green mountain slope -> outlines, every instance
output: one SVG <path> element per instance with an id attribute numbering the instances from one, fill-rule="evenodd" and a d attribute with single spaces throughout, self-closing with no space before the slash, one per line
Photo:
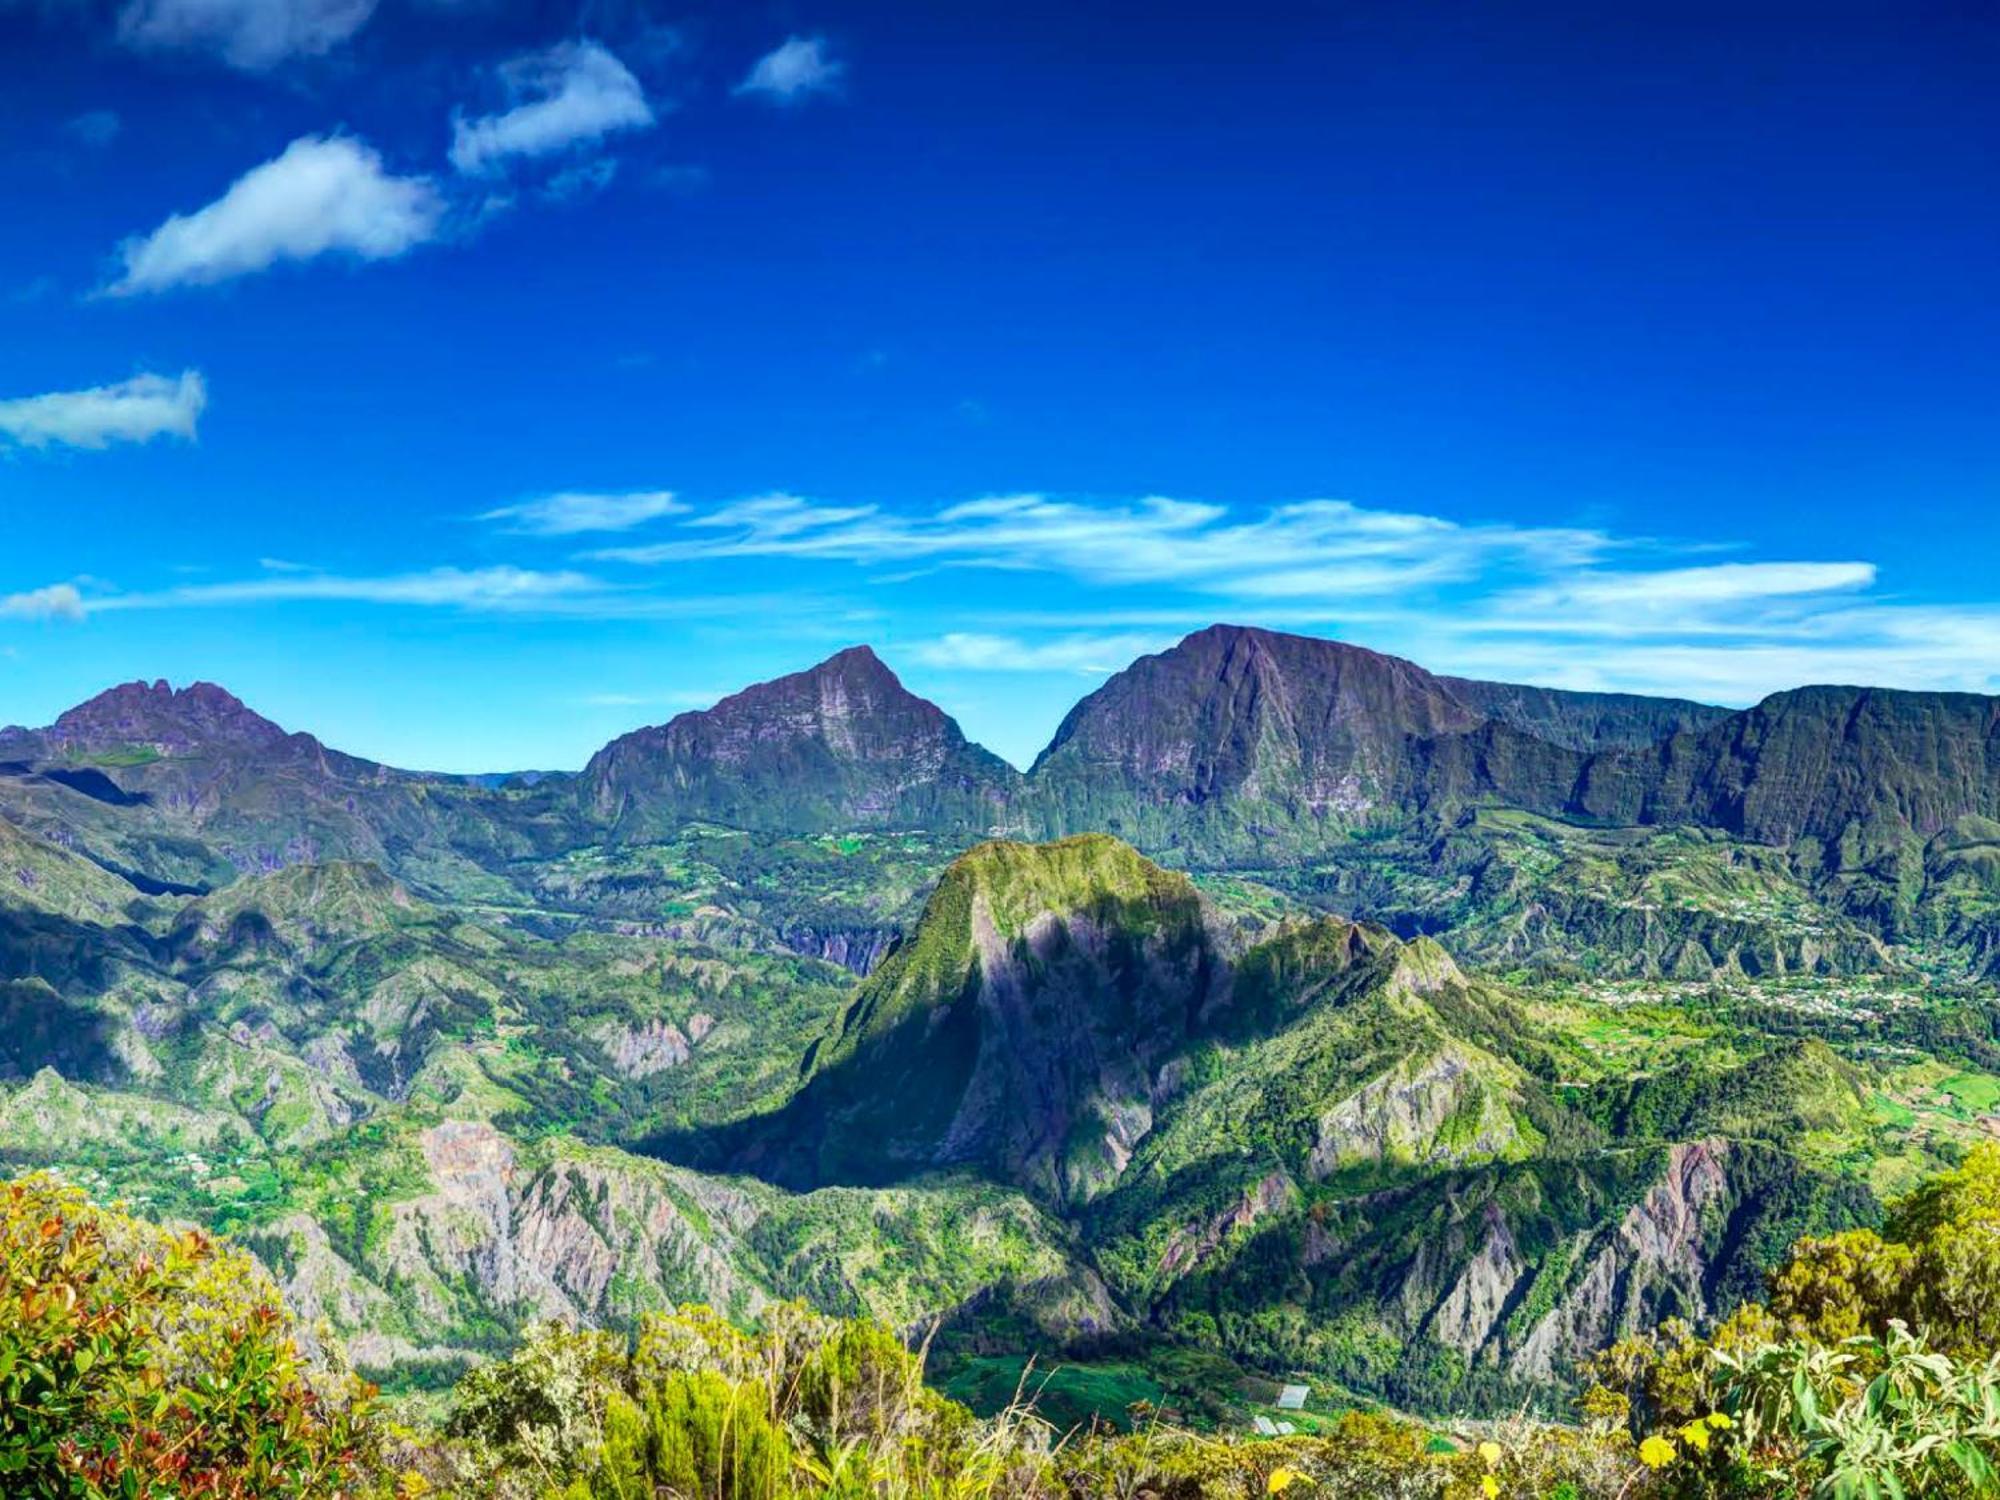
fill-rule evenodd
<path id="1" fill-rule="evenodd" d="M 1746 710 L 1475 683 L 1332 642 L 1217 626 L 1134 666 L 1082 702 L 1028 776 L 987 756 L 862 649 L 613 744 L 578 778 L 450 778 L 391 771 L 284 732 L 214 687 L 114 689 L 41 730 L 0 731 L 0 1165 L 51 1165 L 155 1211 L 242 1231 L 290 1290 L 399 1381 L 502 1345 L 537 1314 L 616 1322 L 643 1308 L 700 1297 L 744 1315 L 783 1295 L 908 1323 L 945 1315 L 950 1348 L 995 1354 L 1192 1351 L 1437 1407 L 1547 1398 L 1582 1353 L 1666 1314 L 1720 1312 L 1801 1229 L 1867 1220 L 1879 1199 L 2000 1128 L 2000 807 L 1994 806 L 1994 699 L 1810 688 Z M 993 830 L 1063 834 L 1043 845 L 988 839 Z"/>

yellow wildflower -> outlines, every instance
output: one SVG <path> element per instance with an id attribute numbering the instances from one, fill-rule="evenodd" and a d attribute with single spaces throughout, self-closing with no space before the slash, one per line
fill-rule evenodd
<path id="1" fill-rule="evenodd" d="M 1706 1453 L 1710 1442 L 1709 1428 L 1703 1420 L 1698 1419 L 1685 1425 L 1678 1430 L 1680 1438 L 1698 1451 Z"/>
<path id="2" fill-rule="evenodd" d="M 1671 1440 L 1654 1434 L 1645 1439 L 1640 1446 L 1639 1457 L 1648 1468 L 1661 1469 L 1673 1462 L 1676 1456 L 1676 1449 Z"/>
<path id="3" fill-rule="evenodd" d="M 1704 1420 L 1709 1427 L 1717 1431 L 1728 1431 L 1735 1425 L 1732 1420 L 1726 1413 L 1716 1412 L 1708 1415 Z"/>
<path id="4" fill-rule="evenodd" d="M 1304 1477 L 1301 1472 L 1288 1466 L 1282 1466 L 1273 1470 L 1267 1481 L 1267 1493 L 1273 1495 L 1284 1493 L 1294 1483 Z"/>
<path id="5" fill-rule="evenodd" d="M 1496 1477 L 1490 1473 L 1482 1477 L 1481 1485 L 1482 1491 L 1487 1500 L 1498 1500 L 1500 1493 L 1500 1484 Z"/>
<path id="6" fill-rule="evenodd" d="M 1504 1451 L 1497 1442 L 1489 1440 L 1480 1443 L 1477 1448 L 1478 1455 L 1489 1468 L 1497 1467 L 1504 1456 Z"/>

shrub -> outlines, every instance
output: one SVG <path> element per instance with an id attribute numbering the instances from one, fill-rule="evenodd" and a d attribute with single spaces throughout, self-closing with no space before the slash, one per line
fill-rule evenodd
<path id="1" fill-rule="evenodd" d="M 43 1174 L 0 1185 L 0 1487 L 9 1497 L 116 1496 L 123 1500 L 163 1500 L 196 1495 L 224 1500 L 329 1500 L 354 1492 L 365 1456 L 369 1387 L 309 1362 L 272 1282 L 251 1257 L 194 1231 L 172 1232 L 90 1204 L 83 1194 Z"/>

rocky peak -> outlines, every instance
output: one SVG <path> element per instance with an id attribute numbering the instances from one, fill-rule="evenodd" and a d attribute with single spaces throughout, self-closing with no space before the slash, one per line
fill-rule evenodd
<path id="1" fill-rule="evenodd" d="M 890 748 L 910 735 L 937 736 L 965 743 L 955 724 L 940 708 L 910 692 L 870 648 L 863 645 L 846 649 L 808 669 L 744 689 L 708 709 L 681 715 L 666 727 L 670 736 L 678 727 L 686 737 L 695 737 L 710 727 L 774 738 L 818 738 L 840 753 L 855 754 L 879 747 Z"/>
<path id="2" fill-rule="evenodd" d="M 52 747 L 75 750 L 96 750 L 126 746 L 149 747 L 163 754 L 184 754 L 213 748 L 257 749 L 287 738 L 285 730 L 246 707 L 238 698 L 214 683 L 198 682 L 177 690 L 163 679 L 150 683 L 135 681 L 117 686 L 63 713 L 43 736 Z"/>
<path id="3" fill-rule="evenodd" d="M 999 825 L 1021 778 L 1010 765 L 967 740 L 956 723 L 937 706 L 910 692 L 869 647 L 856 645 L 810 668 L 745 689 L 712 706 L 614 740 L 586 767 L 582 787 L 598 813 L 633 831 L 651 833 L 692 817 L 793 832 L 862 827 L 945 827 L 976 834 Z"/>
<path id="4" fill-rule="evenodd" d="M 1345 761 L 1362 742 L 1470 730 L 1483 720 L 1432 675 L 1414 663 L 1345 643 L 1233 625 L 1215 625 L 1190 635 L 1168 651 L 1140 659 L 1076 705 L 1037 764 L 1037 770 L 1074 758 L 1121 760 L 1138 773 L 1189 773 L 1200 783 L 1220 774 L 1246 775 L 1273 754 L 1294 766 L 1324 759 L 1329 751 Z"/>

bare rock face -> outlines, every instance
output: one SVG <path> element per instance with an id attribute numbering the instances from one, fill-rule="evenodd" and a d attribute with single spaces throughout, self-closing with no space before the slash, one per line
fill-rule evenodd
<path id="1" fill-rule="evenodd" d="M 1283 1172 L 1273 1172 L 1258 1180 L 1233 1205 L 1207 1221 L 1178 1228 L 1170 1236 L 1160 1256 L 1157 1272 L 1163 1282 L 1186 1276 L 1212 1257 L 1233 1233 L 1247 1229 L 1268 1218 L 1290 1212 L 1298 1202 L 1298 1188 Z"/>
<path id="2" fill-rule="evenodd" d="M 168 756 L 222 745 L 253 750 L 268 747 L 288 737 L 283 729 L 247 708 L 241 701 L 217 685 L 200 681 L 178 690 L 162 679 L 153 683 L 131 682 L 109 690 L 61 715 L 43 735 L 49 747 L 63 751 L 88 751 L 141 746 Z"/>
<path id="3" fill-rule="evenodd" d="M 750 1201 L 731 1188 L 624 1156 L 613 1162 L 588 1153 L 566 1157 L 534 1171 L 522 1169 L 508 1140 L 485 1121 L 449 1121 L 423 1132 L 422 1146 L 435 1191 L 395 1206 L 381 1259 L 425 1317 L 447 1318 L 459 1285 L 476 1286 L 482 1303 L 523 1316 L 594 1322 L 638 1308 L 614 1304 L 613 1284 L 629 1287 L 641 1304 L 661 1306 L 687 1295 L 748 1312 L 763 1304 L 765 1294 L 738 1275 L 727 1253 L 752 1216 Z M 698 1225 L 677 1200 L 677 1188 L 697 1199 L 705 1223 Z"/>
<path id="4" fill-rule="evenodd" d="M 610 1021 L 597 1028 L 593 1035 L 607 1055 L 615 1071 L 629 1080 L 648 1077 L 686 1062 L 692 1054 L 693 1040 L 676 1025 L 655 1019 L 637 1026 L 621 1026 Z"/>
<path id="5" fill-rule="evenodd" d="M 1316 1179 L 1356 1163 L 1393 1161 L 1455 1164 L 1504 1156 L 1521 1144 L 1520 1130 L 1492 1076 L 1495 1060 L 1476 1058 L 1468 1049 L 1451 1043 L 1428 1057 L 1411 1057 L 1330 1108 L 1321 1118 L 1308 1169 Z"/>
<path id="6" fill-rule="evenodd" d="M 895 945 L 898 934 L 893 928 L 847 928 L 829 929 L 802 923 L 789 926 L 779 932 L 780 941 L 793 951 L 838 965 L 864 978 L 875 970 Z"/>
<path id="7" fill-rule="evenodd" d="M 1609 1231 L 1599 1236 L 1579 1279 L 1533 1327 L 1512 1355 L 1509 1368 L 1520 1378 L 1551 1380 L 1559 1368 L 1657 1320 L 1668 1309 L 1698 1318 L 1704 1315 L 1704 1217 L 1729 1191 L 1723 1163 L 1729 1147 L 1719 1139 L 1673 1146 L 1663 1178 Z"/>
<path id="8" fill-rule="evenodd" d="M 1488 1204 L 1485 1215 L 1486 1238 L 1482 1247 L 1474 1256 L 1433 1315 L 1430 1333 L 1440 1342 L 1470 1354 L 1480 1349 L 1492 1337 L 1509 1299 L 1526 1270 L 1503 1213 L 1497 1204 Z"/>
<path id="9" fill-rule="evenodd" d="M 1404 795 L 1410 740 L 1469 732 L 1485 720 L 1415 664 L 1345 644 L 1222 624 L 1193 634 L 1165 653 L 1141 658 L 1073 708 L 1032 770 L 1039 813 L 1053 830 L 1117 827 L 1147 847 L 1171 845 L 1174 831 L 1196 828 L 1201 842 L 1248 849 L 1261 829 L 1304 827 L 1361 816 Z"/>
<path id="10" fill-rule="evenodd" d="M 811 669 L 748 688 L 712 707 L 619 738 L 595 755 L 579 781 L 586 812 L 622 837 L 644 837 L 693 818 L 710 818 L 741 827 L 797 833 L 872 828 L 937 828 L 976 834 L 1006 823 L 1021 775 L 1000 758 L 966 740 L 956 723 L 935 705 L 910 693 L 869 648 L 846 649 Z"/>

